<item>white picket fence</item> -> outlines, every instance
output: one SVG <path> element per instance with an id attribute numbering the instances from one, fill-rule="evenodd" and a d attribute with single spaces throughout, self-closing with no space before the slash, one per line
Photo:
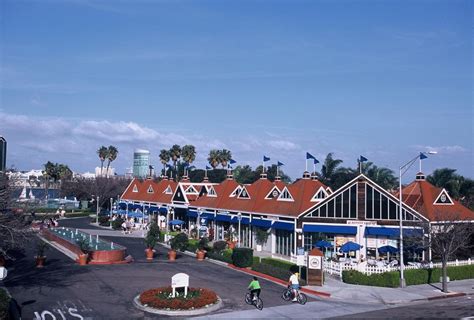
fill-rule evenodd
<path id="1" fill-rule="evenodd" d="M 399 270 L 399 266 L 386 266 L 368 265 L 366 262 L 357 264 L 357 263 L 340 262 L 328 261 L 324 261 L 324 271 L 329 274 L 337 276 L 342 278 L 342 271 L 347 270 L 356 270 L 363 273 L 367 275 L 375 274 L 379 274 L 391 271 L 395 271 Z M 438 263 L 428 264 L 414 263 L 405 265 L 405 270 L 414 269 L 419 269 L 432 267 L 435 268 L 441 268 L 442 264 Z M 469 265 L 474 264 L 474 262 L 470 259 L 466 260 L 457 260 L 447 262 L 448 266 L 456 266 Z"/>

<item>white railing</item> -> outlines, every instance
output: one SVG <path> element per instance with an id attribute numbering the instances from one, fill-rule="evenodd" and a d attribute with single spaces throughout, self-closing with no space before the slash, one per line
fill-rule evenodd
<path id="1" fill-rule="evenodd" d="M 399 265 L 394 266 L 386 265 L 368 265 L 367 262 L 357 264 L 352 262 L 344 262 L 324 261 L 324 271 L 329 274 L 337 276 L 342 278 L 342 271 L 347 270 L 356 270 L 363 273 L 367 275 L 375 274 L 379 274 L 392 271 L 399 271 Z M 421 269 L 430 267 L 437 268 L 441 268 L 442 264 L 440 263 L 427 264 L 415 263 L 405 265 L 405 270 L 416 269 Z M 474 262 L 470 259 L 466 260 L 460 260 L 450 261 L 446 264 L 449 266 L 456 266 L 469 265 L 474 264 Z"/>

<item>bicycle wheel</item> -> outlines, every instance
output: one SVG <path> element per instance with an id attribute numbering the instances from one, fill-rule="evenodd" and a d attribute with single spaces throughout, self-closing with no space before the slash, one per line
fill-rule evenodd
<path id="1" fill-rule="evenodd" d="M 255 300 L 255 307 L 260 310 L 264 309 L 263 308 L 263 302 L 260 298 L 257 298 L 256 302 Z"/>
<path id="2" fill-rule="evenodd" d="M 298 302 L 303 305 L 307 302 L 307 296 L 303 293 L 299 293 L 298 297 L 297 298 Z"/>
<path id="3" fill-rule="evenodd" d="M 287 289 L 285 289 L 282 294 L 282 296 L 281 296 L 283 300 L 288 301 L 291 299 L 291 290 Z"/>
<path id="4" fill-rule="evenodd" d="M 247 292 L 245 296 L 245 302 L 250 305 L 252 304 L 252 300 L 250 292 Z"/>

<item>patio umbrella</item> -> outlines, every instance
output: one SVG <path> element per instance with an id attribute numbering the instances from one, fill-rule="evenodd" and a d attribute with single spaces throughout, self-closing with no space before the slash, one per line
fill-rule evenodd
<path id="1" fill-rule="evenodd" d="M 321 240 L 317 241 L 314 245 L 315 247 L 322 248 L 329 248 L 333 246 L 331 243 L 325 240 Z"/>
<path id="2" fill-rule="evenodd" d="M 350 241 L 341 246 L 340 251 L 344 253 L 348 253 L 347 252 L 360 250 L 361 247 L 362 246 L 354 242 Z"/>
<path id="3" fill-rule="evenodd" d="M 379 253 L 383 254 L 388 253 L 394 253 L 398 252 L 398 248 L 388 245 L 377 248 L 379 252 Z"/>
<path id="4" fill-rule="evenodd" d="M 171 225 L 179 225 L 184 224 L 184 221 L 177 219 L 173 220 L 172 220 L 168 223 Z"/>

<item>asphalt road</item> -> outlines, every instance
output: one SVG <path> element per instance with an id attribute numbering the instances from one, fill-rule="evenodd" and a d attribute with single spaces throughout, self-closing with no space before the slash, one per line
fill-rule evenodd
<path id="1" fill-rule="evenodd" d="M 39 269 L 34 267 L 34 243 L 25 255 L 18 255 L 18 260 L 8 266 L 9 272 L 5 284 L 22 309 L 23 319 L 33 319 L 37 315 L 43 314 L 45 319 L 79 319 L 78 314 L 84 318 L 103 319 L 148 319 L 159 318 L 138 310 L 132 304 L 133 298 L 146 289 L 171 285 L 171 276 L 182 271 L 190 275 L 190 287 L 205 287 L 214 290 L 223 300 L 224 306 L 218 313 L 242 310 L 252 310 L 258 313 L 259 311 L 245 303 L 243 298 L 251 276 L 207 261 L 199 262 L 194 258 L 181 254 L 175 262 L 168 262 L 166 248 L 157 245 L 157 254 L 153 262 L 147 262 L 145 258 L 143 239 L 115 237 L 108 239 L 127 247 L 127 252 L 134 257 L 135 262 L 124 265 L 90 265 L 82 267 L 55 249 L 50 249 L 47 253 L 46 267 Z M 280 296 L 284 287 L 262 279 L 262 298 L 265 308 L 287 304 Z M 66 221 L 62 220 L 61 225 L 77 227 L 89 227 L 84 219 L 77 219 Z"/>
<path id="2" fill-rule="evenodd" d="M 421 303 L 407 305 L 399 307 L 348 315 L 341 317 L 335 317 L 329 319 L 455 319 L 470 318 L 474 319 L 474 297 L 470 296 L 462 296 L 462 297 L 439 299 Z"/>

